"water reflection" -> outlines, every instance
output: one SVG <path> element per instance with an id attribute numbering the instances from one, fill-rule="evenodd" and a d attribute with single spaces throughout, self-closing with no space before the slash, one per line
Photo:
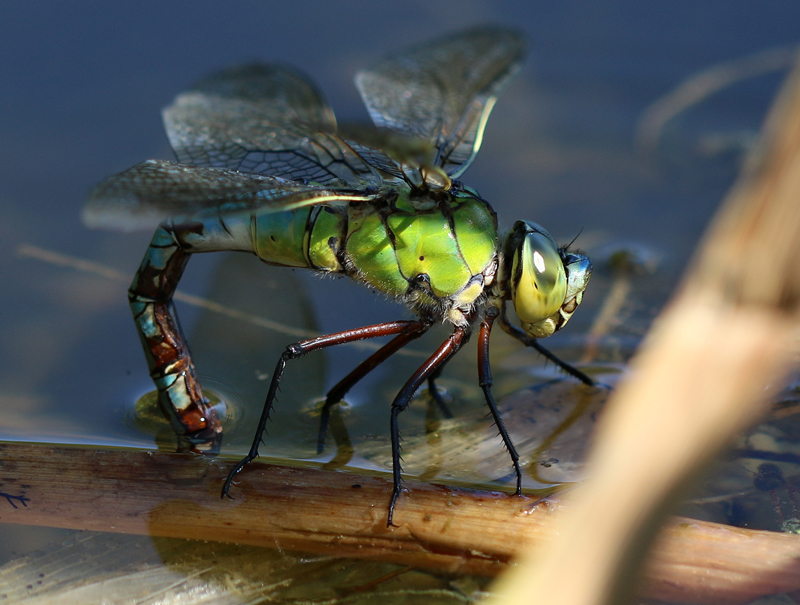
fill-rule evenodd
<path id="1" fill-rule="evenodd" d="M 6 602 L 113 603 L 121 602 L 200 603 L 239 603 L 276 602 L 329 603 L 344 602 L 353 604 L 422 602 L 447 604 L 469 602 L 486 583 L 485 579 L 453 583 L 452 579 L 388 563 L 363 561 L 356 565 L 330 557 L 309 557 L 263 548 L 171 539 L 99 534 L 87 532 L 66 537 L 20 561 L 13 567 L 0 568 L 0 591 Z"/>

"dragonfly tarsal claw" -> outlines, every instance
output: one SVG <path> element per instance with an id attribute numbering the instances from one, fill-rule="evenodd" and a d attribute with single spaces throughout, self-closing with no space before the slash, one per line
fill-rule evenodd
<path id="1" fill-rule="evenodd" d="M 394 512 L 396 503 L 400 495 L 405 489 L 399 484 L 394 486 L 393 487 L 392 494 L 389 506 L 387 521 L 387 527 L 400 527 L 393 523 Z"/>
<path id="2" fill-rule="evenodd" d="M 251 462 L 255 457 L 248 454 L 248 455 L 238 462 L 229 472 L 226 478 L 221 491 L 221 498 L 227 497 L 233 499 L 229 492 L 236 475 L 243 470 L 245 466 Z"/>

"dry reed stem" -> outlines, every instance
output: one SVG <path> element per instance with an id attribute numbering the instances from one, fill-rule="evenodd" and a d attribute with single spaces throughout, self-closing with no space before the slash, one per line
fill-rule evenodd
<path id="1" fill-rule="evenodd" d="M 599 427 L 587 474 L 592 478 L 575 490 L 575 507 L 557 521 L 558 538 L 546 547 L 536 545 L 526 554 L 522 564 L 500 583 L 495 603 L 554 603 L 576 605 L 624 602 L 633 593 L 634 575 L 667 510 L 700 467 L 736 434 L 769 409 L 763 394 L 767 383 L 781 380 L 789 370 L 798 327 L 800 235 L 800 65 L 789 77 L 766 122 L 761 143 L 709 229 L 686 283 L 658 320 L 632 365 L 633 372 L 609 403 Z M 726 602 L 748 602 L 758 593 L 743 589 L 739 599 Z M 697 552 L 686 551 L 686 557 L 697 557 Z"/>
<path id="2" fill-rule="evenodd" d="M 679 84 L 676 88 L 650 105 L 642 114 L 638 124 L 635 138 L 637 147 L 646 152 L 654 152 L 665 126 L 668 121 L 726 87 L 746 79 L 789 68 L 793 63 L 797 49 L 794 45 L 764 50 L 757 53 L 715 65 L 693 75 Z"/>

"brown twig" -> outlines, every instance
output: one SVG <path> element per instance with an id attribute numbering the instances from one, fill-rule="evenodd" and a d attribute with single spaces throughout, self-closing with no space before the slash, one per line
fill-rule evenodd
<path id="1" fill-rule="evenodd" d="M 551 536 L 562 507 L 558 502 L 414 483 L 398 504 L 395 529 L 386 528 L 386 505 L 392 491 L 389 479 L 306 468 L 290 468 L 256 463 L 242 474 L 235 500 L 219 499 L 219 490 L 228 464 L 195 455 L 0 443 L 0 463 L 2 470 L 0 522 L 229 542 L 381 560 L 442 571 L 494 575 L 502 571 L 527 541 L 540 541 Z M 800 538 L 768 532 L 742 530 L 679 518 L 672 523 L 654 553 L 647 572 L 649 596 L 682 602 L 733 603 L 742 596 L 800 589 Z"/>

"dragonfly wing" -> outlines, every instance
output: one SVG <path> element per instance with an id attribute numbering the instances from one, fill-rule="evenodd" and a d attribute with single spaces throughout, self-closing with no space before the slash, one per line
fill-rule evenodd
<path id="1" fill-rule="evenodd" d="M 192 166 L 158 160 L 148 160 L 105 180 L 94 189 L 83 212 L 84 223 L 89 227 L 130 230 L 154 227 L 167 218 L 176 223 L 198 221 L 213 215 L 238 213 L 257 214 L 291 210 L 315 204 L 342 202 L 363 202 L 375 199 L 377 194 L 366 193 L 362 190 L 338 189 L 289 181 L 284 178 L 251 174 L 225 169 Z"/>
<path id="2" fill-rule="evenodd" d="M 178 96 L 172 104 L 163 111 L 164 122 L 171 145 L 180 162 L 197 166 L 223 168 L 324 184 L 340 181 L 353 185 L 377 184 L 380 180 L 372 168 L 335 134 L 336 124 L 333 112 L 316 87 L 302 74 L 288 67 L 272 64 L 248 64 L 227 69 L 202 80 L 191 90 Z"/>
<path id="3" fill-rule="evenodd" d="M 437 164 L 455 179 L 465 171 L 479 150 L 486 121 L 496 99 L 519 68 L 525 51 L 524 37 L 516 31 L 502 28 L 475 28 L 388 58 L 372 68 L 359 72 L 356 77 L 356 84 L 375 125 L 430 142 L 437 150 Z"/>

